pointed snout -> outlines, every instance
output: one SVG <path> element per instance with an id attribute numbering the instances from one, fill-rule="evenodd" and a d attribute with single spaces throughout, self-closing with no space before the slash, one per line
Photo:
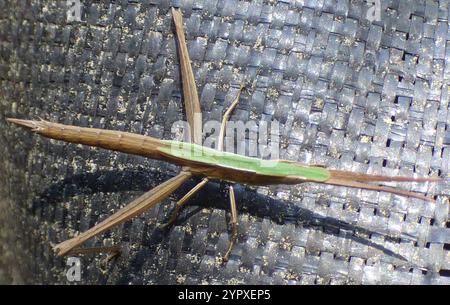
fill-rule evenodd
<path id="1" fill-rule="evenodd" d="M 37 122 L 32 120 L 27 120 L 11 118 L 6 118 L 7 121 L 14 124 L 24 127 L 30 128 L 32 129 L 37 127 Z"/>

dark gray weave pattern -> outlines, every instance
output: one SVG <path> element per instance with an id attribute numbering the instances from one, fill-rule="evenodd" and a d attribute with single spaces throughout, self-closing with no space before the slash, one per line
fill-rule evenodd
<path id="1" fill-rule="evenodd" d="M 331 168 L 386 174 L 447 176 L 448 172 L 450 135 L 447 131 L 450 65 L 449 6 L 447 1 L 381 1 L 381 21 L 367 21 L 368 4 L 363 1 L 332 0 L 274 1 L 197 0 L 187 1 L 83 1 L 82 22 L 67 22 L 65 1 L 28 0 L 11 2 L 0 0 L 0 213 L 2 254 L 0 260 L 2 282 L 67 283 L 65 260 L 54 256 L 50 246 L 86 229 L 142 193 L 179 171 L 173 165 L 118 153 L 44 139 L 7 124 L 4 117 L 35 118 L 39 116 L 60 123 L 128 131 L 170 139 L 172 123 L 184 118 L 178 60 L 169 6 L 182 7 L 189 48 L 205 120 L 220 120 L 223 109 L 231 103 L 242 81 L 255 85 L 245 92 L 232 120 L 279 121 L 281 158 L 326 165 Z M 193 186 L 191 182 L 156 208 L 93 241 L 89 245 L 124 244 L 125 251 L 120 259 L 105 266 L 101 256 L 82 258 L 82 283 L 170 283 L 327 284 L 331 283 L 450 284 L 450 245 L 448 185 L 399 185 L 438 197 L 438 204 L 367 191 L 314 185 L 263 187 L 236 186 L 239 211 L 239 240 L 227 265 L 221 265 L 218 257 L 224 253 L 229 238 L 227 185 L 213 182 L 193 199 L 174 228 L 165 232 L 156 225 L 166 220 L 176 200 Z"/>

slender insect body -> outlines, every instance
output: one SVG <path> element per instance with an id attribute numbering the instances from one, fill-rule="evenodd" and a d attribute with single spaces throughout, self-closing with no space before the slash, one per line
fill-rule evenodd
<path id="1" fill-rule="evenodd" d="M 88 145 L 142 156 L 173 163 L 180 166 L 190 168 L 187 170 L 196 175 L 237 183 L 244 183 L 254 185 L 289 184 L 296 184 L 306 182 L 314 182 L 353 187 L 379 191 L 384 191 L 403 196 L 407 196 L 430 201 L 435 200 L 420 194 L 381 186 L 371 185 L 363 182 L 384 181 L 413 182 L 439 182 L 441 178 L 390 176 L 372 175 L 335 170 L 329 170 L 321 166 L 310 166 L 287 160 L 262 160 L 204 147 L 196 144 L 167 140 L 162 140 L 151 137 L 126 132 L 77 127 L 44 121 L 33 121 L 13 119 L 8 119 L 8 121 L 31 128 L 35 132 L 49 138 L 75 143 Z"/>

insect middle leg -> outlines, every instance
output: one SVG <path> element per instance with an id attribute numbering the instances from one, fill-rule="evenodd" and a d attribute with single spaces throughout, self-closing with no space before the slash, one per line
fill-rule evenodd
<path id="1" fill-rule="evenodd" d="M 231 214 L 231 219 L 230 223 L 232 228 L 232 233 L 231 237 L 229 241 L 228 248 L 223 258 L 223 262 L 227 262 L 234 246 L 236 244 L 238 233 L 238 220 L 236 203 L 234 190 L 233 186 L 230 185 L 229 190 Z"/>
<path id="2" fill-rule="evenodd" d="M 200 182 L 194 187 L 186 194 L 176 203 L 175 210 L 173 211 L 169 220 L 167 223 L 161 225 L 160 228 L 164 229 L 174 224 L 179 214 L 179 212 L 181 208 L 191 197 L 205 185 L 209 182 L 209 178 L 203 178 L 201 182 Z"/>
<path id="3" fill-rule="evenodd" d="M 227 262 L 234 246 L 237 240 L 238 228 L 238 221 L 236 203 L 233 185 L 230 185 L 229 191 L 231 212 L 231 222 L 232 232 L 231 237 L 229 241 L 228 248 L 223 258 L 223 262 Z M 241 93 L 244 88 L 245 87 L 241 84 L 240 88 L 236 97 L 230 106 L 226 111 L 223 117 L 218 141 L 218 150 L 223 150 L 225 133 L 226 131 L 226 126 L 232 111 L 233 111 L 239 101 Z"/>

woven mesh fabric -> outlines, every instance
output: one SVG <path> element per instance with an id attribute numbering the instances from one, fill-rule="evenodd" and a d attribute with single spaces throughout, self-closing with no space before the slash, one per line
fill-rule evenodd
<path id="1" fill-rule="evenodd" d="M 448 1 L 380 1 L 380 21 L 368 21 L 369 4 L 364 1 L 329 0 L 275 1 L 196 0 L 186 1 L 82 1 L 81 21 L 68 21 L 66 1 L 28 0 L 11 2 L 0 0 L 0 239 L 2 247 L 0 277 L 3 282 L 66 283 L 66 260 L 55 256 L 50 246 L 94 225 L 143 192 L 176 174 L 180 169 L 170 164 L 104 150 L 49 140 L 7 124 L 4 117 L 43 118 L 60 123 L 128 131 L 171 140 L 173 122 L 184 119 L 178 58 L 170 9 L 172 5 L 183 8 L 185 30 L 205 121 L 218 119 L 236 95 L 241 81 L 250 85 L 230 119 L 280 122 L 280 158 L 325 165 L 331 168 L 385 174 L 446 176 L 449 171 L 448 95 L 450 70 L 449 11 Z M 82 283 L 119 283 L 198 284 L 203 283 L 292 284 L 450 284 L 450 245 L 448 184 L 397 184 L 404 188 L 437 196 L 437 204 L 382 193 L 316 185 L 258 187 L 236 186 L 239 215 L 239 237 L 229 262 L 222 266 L 218 257 L 226 250 L 230 229 L 227 184 L 213 181 L 190 201 L 172 230 L 159 230 L 158 224 L 166 221 L 177 200 L 195 184 L 193 180 L 152 210 L 88 243 L 92 245 L 123 244 L 123 256 L 107 265 L 101 255 L 82 257 Z"/>

